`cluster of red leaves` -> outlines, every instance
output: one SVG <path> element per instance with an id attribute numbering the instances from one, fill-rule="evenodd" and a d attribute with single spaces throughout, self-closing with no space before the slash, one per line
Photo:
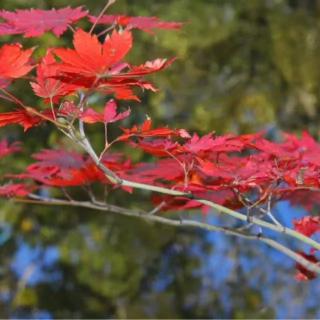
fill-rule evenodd
<path id="1" fill-rule="evenodd" d="M 76 92 L 80 89 L 97 90 L 106 94 L 114 94 L 117 99 L 129 99 L 140 100 L 133 92 L 131 87 L 140 87 L 145 89 L 156 90 L 150 82 L 143 80 L 144 76 L 161 70 L 171 64 L 174 60 L 157 59 L 139 66 L 131 66 L 121 60 L 132 47 L 132 36 L 130 31 L 119 32 L 115 31 L 101 44 L 96 36 L 79 29 L 74 36 L 74 43 L 75 49 L 50 49 L 37 67 L 37 78 L 30 83 L 36 95 L 48 101 L 55 103 L 65 96 Z M 29 61 L 33 49 L 23 51 L 20 45 L 5 45 L 0 50 L 0 60 L 3 64 L 0 68 L 0 77 L 9 81 L 14 78 L 18 78 L 28 73 L 33 67 Z M 0 114 L 0 126 L 12 124 L 21 124 L 25 130 L 40 123 L 46 119 L 34 113 L 31 108 Z M 93 111 L 87 110 L 86 117 L 90 122 L 94 118 Z M 43 112 L 50 119 L 50 109 Z M 56 61 L 55 55 L 60 58 L 60 62 Z M 94 122 L 101 121 L 98 117 Z"/>
<path id="2" fill-rule="evenodd" d="M 120 162 L 121 176 L 132 180 L 186 191 L 208 199 L 216 198 L 217 193 L 219 197 L 218 202 L 223 204 L 232 203 L 240 205 L 237 193 L 254 197 L 262 202 L 271 194 L 276 198 L 280 199 L 287 198 L 289 191 L 312 188 L 320 188 L 320 160 L 316 156 L 320 147 L 311 136 L 305 132 L 300 140 L 292 135 L 286 135 L 284 141 L 278 143 L 267 140 L 260 134 L 234 136 L 230 135 L 217 137 L 211 134 L 200 137 L 196 135 L 191 136 L 184 130 L 169 129 L 168 127 L 152 129 L 150 118 L 139 127 L 135 126 L 130 129 L 123 129 L 123 133 L 115 141 L 127 143 L 159 158 L 155 163 L 125 164 L 123 168 Z M 106 105 L 104 114 L 100 114 L 93 111 L 80 115 L 87 123 L 116 121 L 128 116 L 128 111 L 118 114 L 115 103 L 112 99 Z M 69 157 L 65 156 L 67 167 L 60 163 L 60 169 L 66 170 L 87 167 L 87 162 L 76 161 L 74 155 L 71 162 L 75 167 L 70 166 Z M 305 221 L 296 223 L 296 228 L 308 236 L 312 234 L 310 223 L 316 220 L 308 220 L 308 225 Z M 43 168 L 43 160 L 47 167 L 48 161 L 52 158 L 52 154 L 47 152 L 45 157 L 34 157 L 42 163 L 37 163 L 37 168 Z M 71 175 L 63 171 L 62 176 Z M 193 200 L 185 199 L 186 203 Z"/>
<path id="3" fill-rule="evenodd" d="M 156 59 L 136 66 L 124 61 L 133 46 L 132 29 L 139 29 L 151 33 L 156 29 L 179 29 L 183 24 L 175 22 L 165 22 L 155 17 L 133 17 L 121 15 L 88 16 L 88 12 L 81 7 L 73 8 L 68 7 L 56 10 L 18 10 L 14 12 L 1 11 L 0 35 L 21 34 L 25 37 L 38 37 L 49 30 L 59 37 L 74 23 L 85 17 L 94 25 L 111 25 L 112 33 L 101 39 L 103 32 L 99 35 L 79 29 L 74 32 L 73 41 L 74 48 L 50 48 L 38 64 L 31 60 L 34 49 L 23 49 L 20 44 L 3 45 L 0 49 L 0 83 L 1 97 L 20 105 L 18 110 L 0 113 L 0 127 L 12 124 L 19 124 L 26 130 L 45 121 L 57 123 L 62 117 L 64 122 L 71 123 L 78 119 L 88 124 L 100 122 L 106 124 L 123 120 L 130 115 L 131 109 L 119 112 L 115 100 L 109 100 L 101 113 L 77 101 L 85 95 L 89 96 L 93 92 L 112 95 L 117 99 L 140 101 L 134 89 L 157 90 L 144 76 L 167 68 L 174 60 Z M 133 163 L 120 154 L 105 153 L 100 162 L 121 178 L 187 192 L 195 197 L 206 199 L 230 208 L 238 208 L 255 203 L 263 204 L 270 195 L 275 199 L 293 199 L 296 203 L 306 201 L 303 192 L 320 189 L 320 145 L 305 132 L 300 139 L 292 135 L 285 135 L 284 140 L 277 143 L 264 139 L 263 134 L 218 136 L 208 134 L 201 137 L 196 134 L 190 135 L 185 129 L 152 128 L 152 121 L 148 119 L 141 125 L 122 129 L 122 133 L 111 143 L 122 142 L 158 158 L 154 163 Z M 9 176 L 19 182 L 0 185 L 0 197 L 23 197 L 40 186 L 63 188 L 89 185 L 97 183 L 111 186 L 110 182 L 90 157 L 63 150 L 45 150 L 33 155 L 35 162 L 27 167 L 24 173 Z M 30 83 L 34 93 L 46 103 L 50 103 L 50 108 L 40 111 L 24 105 L 6 90 L 13 80 L 26 76 L 35 67 L 36 75 Z M 205 206 L 188 197 L 153 196 L 154 204 L 162 203 L 162 210 L 183 210 L 197 208 L 207 210 Z M 294 229 L 309 237 L 320 231 L 320 217 L 306 217 L 294 222 Z M 4 139 L 0 144 L 0 158 L 20 150 L 17 144 L 9 145 Z M 304 280 L 315 278 L 315 274 L 297 264 L 297 279 Z M 312 263 L 319 263 L 314 253 L 299 253 Z"/>
<path id="4" fill-rule="evenodd" d="M 0 11 L 0 17 L 5 21 L 0 24 L 0 35 L 9 35 L 22 34 L 26 37 L 37 37 L 48 31 L 52 32 L 59 37 L 66 31 L 69 26 L 81 19 L 88 16 L 88 11 L 80 7 L 73 8 L 67 7 L 66 8 L 46 10 L 37 9 L 23 10 L 17 10 L 14 12 L 4 10 Z M 97 20 L 97 17 L 89 16 L 89 21 L 92 23 L 123 26 L 129 29 L 136 28 L 148 32 L 150 32 L 155 29 L 180 29 L 183 24 L 178 22 L 165 22 L 156 17 L 133 17 L 122 15 L 104 15 Z"/>
<path id="5" fill-rule="evenodd" d="M 90 89 L 94 88 L 106 94 L 114 94 L 117 99 L 132 100 L 140 100 L 133 92 L 132 87 L 139 87 L 145 89 L 154 91 L 156 90 L 151 83 L 143 79 L 144 76 L 162 70 L 171 64 L 174 60 L 158 59 L 153 61 L 149 61 L 142 65 L 138 66 L 133 66 L 123 61 L 123 59 L 128 53 L 132 47 L 132 35 L 129 30 L 119 31 L 113 31 L 111 35 L 106 37 L 105 41 L 101 44 L 96 35 L 92 35 L 80 29 L 75 32 L 73 44 L 75 49 L 54 49 L 54 54 L 61 59 L 61 63 L 54 64 L 55 70 L 55 74 L 45 75 L 45 77 L 52 77 L 65 83 L 72 85 L 77 89 L 81 88 Z"/>
<path id="6" fill-rule="evenodd" d="M 307 216 L 294 221 L 294 229 L 299 232 L 306 236 L 310 237 L 319 232 L 320 232 L 320 216 Z M 309 280 L 316 278 L 316 273 L 310 271 L 298 263 L 296 267 L 297 268 L 296 279 L 300 281 L 304 281 Z M 313 250 L 308 254 L 303 252 L 298 253 L 312 263 L 319 263 L 319 261 L 315 254 L 315 250 Z"/>
<path id="7" fill-rule="evenodd" d="M 37 161 L 27 167 L 25 172 L 11 177 L 24 180 L 26 179 L 34 181 L 39 185 L 39 184 L 52 187 L 63 187 L 86 186 L 96 182 L 104 184 L 110 183 L 103 173 L 94 163 L 91 158 L 82 155 L 75 152 L 70 152 L 63 150 L 44 150 L 32 156 Z M 111 155 L 107 155 L 102 158 L 101 163 L 108 167 L 117 174 L 121 176 L 123 172 L 131 168 L 131 164 L 130 161 L 124 161 L 122 156 L 118 154 Z"/>
<path id="8" fill-rule="evenodd" d="M 88 124 L 101 123 L 107 124 L 117 122 L 127 118 L 131 114 L 131 110 L 130 108 L 123 112 L 118 112 L 118 105 L 114 99 L 110 99 L 105 105 L 104 108 L 103 113 L 98 112 L 93 109 L 89 107 L 82 111 L 72 102 L 66 101 L 62 104 L 60 109 L 55 112 L 59 117 L 63 117 L 67 119 L 74 118 L 79 119 Z"/>

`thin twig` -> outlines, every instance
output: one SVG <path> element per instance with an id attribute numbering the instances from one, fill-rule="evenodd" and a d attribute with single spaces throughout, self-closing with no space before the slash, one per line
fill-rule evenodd
<path id="1" fill-rule="evenodd" d="M 92 26 L 89 32 L 91 34 L 93 31 L 95 27 L 101 18 L 110 6 L 116 2 L 116 0 L 109 0 L 98 16 L 96 20 Z"/>

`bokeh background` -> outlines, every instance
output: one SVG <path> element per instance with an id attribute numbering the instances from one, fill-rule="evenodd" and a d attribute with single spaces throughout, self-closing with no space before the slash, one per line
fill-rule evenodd
<path id="1" fill-rule="evenodd" d="M 294 263 L 280 254 L 258 243 L 251 243 L 223 235 L 194 230 L 172 228 L 104 213 L 74 208 L 21 205 L 2 200 L 0 204 L 0 318 L 7 318 L 265 318 L 320 318 L 320 280 L 303 283 L 294 281 Z M 141 104 L 130 103 L 137 121 L 142 120 L 147 113 L 158 124 L 184 128 L 201 133 L 213 131 L 219 133 L 245 133 L 263 130 L 271 137 L 276 139 L 281 131 L 300 133 L 306 129 L 319 138 L 320 98 L 320 0 L 119 0 L 108 12 L 117 14 L 157 16 L 165 20 L 186 21 L 185 27 L 179 32 L 160 31 L 154 36 L 135 31 L 135 48 L 128 58 L 137 64 L 149 59 L 177 56 L 178 60 L 167 70 L 152 77 L 160 91 L 156 94 L 145 93 Z M 48 126 L 35 128 L 24 135 L 21 128 L 11 127 L 0 130 L 1 137 L 23 141 L 25 154 L 16 155 L 1 163 L 0 172 L 17 171 L 31 161 L 27 155 L 44 147 L 68 146 L 68 142 Z M 85 5 L 93 14 L 98 14 L 105 4 L 105 0 L 0 0 L 1 9 L 44 8 Z M 43 54 L 45 47 L 70 44 L 71 32 L 67 32 L 60 40 L 48 33 L 40 39 L 24 39 L 25 46 L 38 45 L 37 55 Z M 291 226 L 293 218 L 307 214 L 302 208 L 292 207 L 286 201 L 276 204 L 274 211 L 281 221 Z M 42 106 L 25 83 L 19 82 L 11 89 L 31 106 Z M 145 196 L 138 193 L 125 199 L 126 204 L 136 208 L 145 205 Z M 93 141 L 100 141 L 101 127 L 90 131 Z M 20 41 L 21 37 L 1 37 L 0 42 Z M 0 111 L 12 108 L 6 101 L 0 101 Z M 131 157 L 138 160 L 143 155 L 133 149 Z M 217 222 L 219 217 L 204 217 L 198 214 L 199 218 Z M 113 195 L 113 201 L 121 203 L 123 196 Z"/>

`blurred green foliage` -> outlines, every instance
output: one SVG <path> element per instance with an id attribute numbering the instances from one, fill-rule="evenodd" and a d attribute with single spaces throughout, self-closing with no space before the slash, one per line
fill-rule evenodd
<path id="1" fill-rule="evenodd" d="M 108 214 L 71 208 L 24 206 L 1 201 L 1 236 L 8 229 L 9 236 L 0 243 L 0 317 L 38 317 L 40 311 L 47 311 L 53 318 L 213 318 L 271 318 L 275 316 L 274 306 L 264 304 L 263 292 L 249 282 L 249 276 L 239 267 L 227 277 L 228 281 L 215 292 L 209 284 L 216 270 L 208 272 L 207 260 L 218 249 L 205 233 L 188 230 L 180 230 Z M 160 90 L 157 94 L 144 94 L 141 104 L 132 103 L 137 121 L 149 114 L 157 124 L 184 128 L 202 133 L 211 131 L 243 133 L 274 128 L 299 132 L 306 129 L 318 137 L 320 98 L 320 59 L 318 59 L 320 42 L 320 1 L 316 0 L 169 0 L 118 0 L 108 12 L 132 15 L 154 15 L 165 20 L 186 21 L 183 30 L 175 32 L 159 31 L 154 36 L 135 31 L 135 46 L 129 58 L 136 64 L 159 57 L 178 57 L 171 68 L 152 78 Z M 69 147 L 69 143 L 49 126 L 32 129 L 25 135 L 16 127 L 1 129 L 1 136 L 24 141 L 25 155 L 13 156 L 1 165 L 1 172 L 18 171 L 31 160 L 26 155 L 43 147 Z M 43 8 L 85 5 L 94 15 L 106 4 L 104 0 L 76 0 L 69 2 L 62 0 L 1 0 L 1 8 L 9 10 L 24 8 Z M 71 45 L 72 34 L 69 30 L 61 40 L 48 33 L 43 38 L 23 40 L 26 46 L 38 45 L 37 55 L 43 54 L 45 47 Z M 23 243 L 37 249 L 40 255 L 18 275 L 11 266 Z M 235 262 L 243 255 L 249 259 L 258 259 L 259 250 L 255 251 L 254 246 L 241 249 L 234 239 L 225 239 L 229 249 L 224 253 Z M 35 272 L 33 268 L 42 263 L 47 248 L 56 247 L 61 254 L 55 263 L 41 266 L 45 276 L 32 285 L 28 282 Z M 26 82 L 17 82 L 12 91 L 30 105 L 41 107 L 42 103 L 33 94 Z M 113 195 L 113 201 L 137 207 L 145 205 L 143 193 L 131 196 Z M 258 267 L 249 275 L 263 283 L 266 279 Z M 294 298 L 303 300 L 305 296 L 293 284 L 290 289 Z M 270 268 L 280 276 L 289 273 L 281 264 Z M 101 142 L 101 132 L 100 128 L 89 131 L 94 141 Z M 1 42 L 20 41 L 20 37 L 2 37 Z M 0 101 L 0 110 L 13 108 L 6 101 Z M 272 283 L 273 292 L 279 291 L 279 283 Z M 140 155 L 135 149 L 130 156 L 139 159 Z M 229 298 L 228 306 L 222 298 L 226 293 Z M 308 309 L 311 317 L 319 310 Z M 221 269 L 225 262 L 221 258 Z"/>

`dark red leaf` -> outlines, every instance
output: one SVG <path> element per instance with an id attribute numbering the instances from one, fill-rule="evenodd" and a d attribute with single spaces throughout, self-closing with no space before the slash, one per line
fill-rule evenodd
<path id="1" fill-rule="evenodd" d="M 90 21 L 93 23 L 97 22 L 98 24 L 105 24 L 109 25 L 116 24 L 127 27 L 130 29 L 134 28 L 142 30 L 147 32 L 151 32 L 155 29 L 180 29 L 183 25 L 183 23 L 177 22 L 169 22 L 163 21 L 156 17 L 147 17 L 141 16 L 133 17 L 121 15 L 104 15 L 97 21 L 97 18 L 93 16 L 89 16 Z"/>
<path id="2" fill-rule="evenodd" d="M 89 13 L 81 7 L 73 8 L 67 7 L 60 9 L 42 10 L 38 9 L 22 10 L 17 10 L 13 12 L 6 11 L 4 10 L 0 12 L 0 17 L 6 20 L 6 23 L 0 25 L 0 34 L 24 34 L 25 37 L 36 37 L 41 35 L 47 31 L 52 31 L 57 36 L 59 36 L 65 32 L 69 24 L 71 24 L 86 16 Z"/>

